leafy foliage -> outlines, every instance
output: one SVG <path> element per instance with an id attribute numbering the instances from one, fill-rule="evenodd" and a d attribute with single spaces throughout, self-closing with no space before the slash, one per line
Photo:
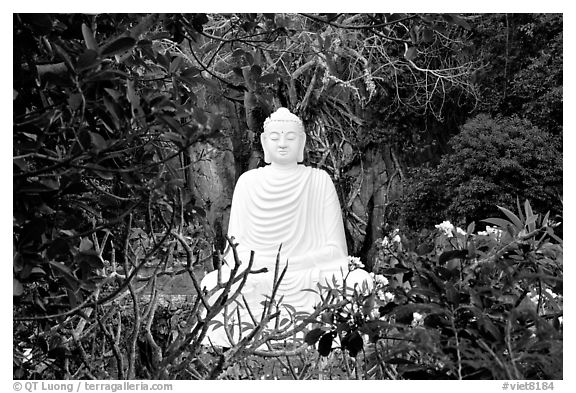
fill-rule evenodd
<path id="1" fill-rule="evenodd" d="M 148 262 L 160 269 L 178 256 L 179 238 L 195 233 L 196 254 L 211 253 L 211 245 L 202 243 L 204 236 L 198 230 L 204 222 L 203 214 L 184 187 L 180 157 L 195 142 L 216 136 L 221 124 L 219 112 L 208 113 L 191 99 L 178 78 L 188 71 L 182 62 L 168 54 L 162 37 L 151 28 L 158 20 L 158 16 L 101 15 L 95 25 L 94 17 L 75 15 L 15 15 L 15 40 L 22 42 L 15 50 L 14 114 L 14 263 L 15 339 L 15 376 L 21 378 L 40 377 L 48 365 L 55 366 L 52 377 L 65 378 L 69 364 L 64 361 L 68 352 L 84 350 L 81 338 L 108 341 L 114 325 L 120 337 L 122 318 L 112 318 L 123 306 L 112 302 L 128 290 L 135 296 L 135 278 Z M 117 359 L 117 378 L 135 376 L 135 351 L 126 351 L 130 359 L 122 358 L 118 346 L 135 344 L 141 325 L 140 310 L 134 297 L 133 336 L 122 343 L 111 344 Z M 99 330 L 98 334 L 82 336 L 84 324 L 78 317 L 91 321 L 88 331 Z M 141 235 L 152 241 L 141 253 L 138 246 Z M 35 359 L 42 359 L 40 365 L 24 360 L 31 349 Z M 208 93 L 207 85 L 196 81 L 197 93 Z M 67 336 L 61 332 L 75 328 L 75 335 Z M 91 362 L 81 356 L 83 367 Z M 128 34 L 117 34 L 125 26 Z M 45 341 L 52 343 L 46 347 L 38 344 Z M 98 26 L 96 35 L 90 26 Z M 95 372 L 88 366 L 87 373 Z"/>
<path id="2" fill-rule="evenodd" d="M 533 212 L 527 200 L 517 215 L 504 208 L 499 208 L 506 218 L 491 218 L 484 221 L 497 225 L 476 234 L 472 223 L 465 231 L 446 222 L 438 226 L 431 250 L 410 249 L 397 233 L 391 240 L 386 238 L 380 247 L 379 262 L 375 267 L 375 290 L 353 299 L 350 303 L 322 318 L 322 325 L 332 326 L 332 330 L 321 335 L 319 328 L 311 330 L 306 338 L 308 343 L 318 342 L 319 356 L 328 356 L 334 334 L 341 336 L 341 361 L 345 362 L 345 352 L 352 357 L 361 357 L 363 362 L 356 364 L 366 378 L 423 379 L 562 379 L 562 241 L 555 235 L 547 215 L 543 217 Z"/>
<path id="3" fill-rule="evenodd" d="M 201 343 L 212 318 L 239 295 L 225 282 L 217 305 L 206 305 L 196 279 L 218 259 L 205 211 L 198 206 L 189 189 L 190 146 L 231 140 L 239 169 L 248 167 L 262 121 L 274 106 L 285 105 L 302 116 L 311 129 L 308 161 L 339 177 L 348 166 L 362 158 L 362 148 L 373 143 L 402 144 L 419 138 L 420 119 L 410 119 L 414 113 L 442 120 L 458 108 L 475 106 L 479 91 L 473 80 L 481 64 L 472 51 L 473 27 L 467 18 L 449 14 L 330 14 L 308 15 L 264 14 L 14 14 L 13 186 L 14 378 L 256 378 L 258 372 L 275 377 L 309 378 L 315 375 L 345 378 L 360 377 L 360 364 L 371 364 L 365 375 L 381 378 L 454 377 L 477 375 L 484 377 L 556 377 L 559 366 L 548 350 L 558 345 L 558 325 L 551 331 L 545 323 L 557 320 L 558 308 L 544 289 L 548 286 L 561 295 L 557 261 L 561 252 L 547 242 L 531 243 L 519 229 L 509 235 L 520 240 L 496 261 L 473 273 L 491 289 L 478 289 L 482 309 L 503 317 L 488 324 L 460 316 L 457 301 L 471 281 L 457 281 L 464 269 L 447 271 L 442 267 L 462 258 L 461 248 L 434 257 L 395 249 L 401 266 L 381 266 L 381 273 L 388 277 L 397 303 L 358 293 L 340 303 L 331 301 L 344 295 L 333 288 L 315 314 L 304 316 L 295 309 L 291 315 L 300 322 L 298 333 L 315 320 L 300 349 L 273 348 L 263 354 L 256 349 L 270 338 L 251 329 L 254 341 L 241 343 L 226 352 L 204 353 Z M 510 198 L 530 192 L 536 207 L 551 205 L 558 191 L 559 146 L 527 124 L 514 120 L 477 119 L 469 124 L 465 137 L 454 140 L 454 152 L 486 149 L 492 144 L 508 152 L 509 143 L 521 152 L 500 165 L 495 155 L 477 156 L 473 163 L 488 159 L 512 184 Z M 538 37 L 550 27 L 551 52 L 538 52 L 544 43 L 535 43 L 530 53 L 507 81 L 509 99 L 497 99 L 489 111 L 531 112 L 534 124 L 558 132 L 561 33 L 561 16 L 522 21 L 524 37 Z M 478 202 L 478 189 L 491 196 L 493 175 L 471 184 L 461 171 L 453 168 L 448 180 L 434 168 L 414 188 L 420 195 L 407 204 L 408 220 L 420 224 L 428 213 L 432 223 L 451 215 L 476 219 L 494 202 L 510 208 L 509 200 L 489 199 Z M 505 366 L 478 372 L 480 359 L 495 359 L 470 343 L 470 363 L 461 376 L 453 354 L 462 341 L 458 336 L 479 333 L 511 338 L 527 360 L 521 365 L 506 363 L 513 355 L 502 350 L 500 338 L 492 350 Z M 179 306 L 162 303 L 157 284 L 162 277 L 187 276 L 196 290 Z M 512 281 L 531 291 L 535 273 L 542 281 L 536 313 L 515 312 L 520 296 Z M 426 313 L 435 329 L 413 326 L 415 311 Z M 472 333 L 445 325 L 446 320 L 471 325 Z M 439 193 L 438 200 L 429 193 L 450 182 L 452 194 Z M 526 211 L 526 226 L 548 225 Z M 528 278 L 511 270 L 517 264 L 532 270 Z M 490 253 L 495 244 L 476 245 L 476 251 Z M 493 19 L 486 21 L 485 33 L 498 28 Z M 498 93 L 499 80 L 482 85 Z M 541 310 L 554 309 L 555 316 L 543 318 Z M 553 89 L 536 89 L 543 78 Z M 321 357 L 307 344 L 320 344 Z M 406 296 L 406 284 L 420 289 Z M 488 174 L 475 164 L 466 169 Z M 454 156 L 464 165 L 468 159 L 462 154 Z M 537 339 L 524 333 L 535 327 Z M 286 355 L 298 364 L 277 360 Z M 340 357 L 345 360 L 334 367 L 332 359 Z M 262 363 L 262 355 L 277 359 Z M 502 331 L 504 319 L 512 326 Z M 531 150 L 522 146 L 532 139 Z"/>
<path id="4" fill-rule="evenodd" d="M 551 133 L 560 136 L 562 128 L 563 35 L 563 21 L 562 14 L 483 14 L 474 19 L 475 33 L 472 38 L 484 60 L 485 66 L 480 68 L 473 78 L 479 86 L 481 98 L 479 102 L 478 111 L 509 116 L 514 114 L 531 121 L 534 125 Z M 481 45 L 487 40 L 491 41 L 489 46 Z"/>
<path id="5" fill-rule="evenodd" d="M 528 121 L 515 118 L 493 118 L 487 115 L 478 115 L 466 123 L 459 134 L 454 136 L 449 142 L 452 152 L 442 157 L 440 164 L 434 169 L 414 169 L 414 176 L 407 184 L 408 191 L 400 209 L 406 218 L 406 223 L 413 227 L 429 226 L 435 219 L 437 223 L 441 217 L 447 217 L 456 222 L 470 222 L 495 213 L 494 206 L 499 205 L 512 209 L 515 205 L 515 198 L 531 198 L 536 208 L 540 210 L 549 209 L 555 214 L 562 214 L 562 209 L 558 207 L 562 192 L 562 147 L 553 136 L 531 125 Z"/>

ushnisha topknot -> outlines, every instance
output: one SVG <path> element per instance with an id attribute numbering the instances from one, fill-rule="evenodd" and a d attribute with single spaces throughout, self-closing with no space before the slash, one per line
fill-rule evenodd
<path id="1" fill-rule="evenodd" d="M 304 127 L 302 122 L 300 118 L 296 115 L 292 113 L 285 107 L 280 107 L 267 118 L 264 122 L 263 128 L 264 132 L 270 131 L 270 128 L 281 123 L 291 122 L 296 124 L 301 132 L 304 133 Z"/>

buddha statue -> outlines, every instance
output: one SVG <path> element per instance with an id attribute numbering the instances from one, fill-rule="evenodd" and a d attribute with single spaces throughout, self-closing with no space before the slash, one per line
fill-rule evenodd
<path id="1" fill-rule="evenodd" d="M 245 269 L 254 250 L 253 271 L 267 267 L 268 273 L 250 274 L 242 292 L 254 316 L 262 310 L 262 303 L 272 292 L 276 259 L 280 245 L 280 270 L 287 263 L 287 271 L 279 286 L 276 299 L 283 297 L 282 303 L 291 305 L 298 311 L 313 311 L 320 298 L 315 294 L 304 289 L 317 289 L 317 284 L 332 286 L 333 276 L 337 282 L 342 282 L 342 277 L 348 273 L 348 255 L 340 204 L 332 180 L 324 170 L 302 165 L 306 136 L 302 120 L 285 108 L 280 108 L 265 120 L 261 140 L 266 166 L 245 172 L 239 177 L 233 194 L 228 231 L 228 235 L 237 245 L 237 253 Z M 346 282 L 348 287 L 365 282 L 371 287 L 371 277 L 365 270 L 357 269 L 349 273 Z M 224 255 L 222 278 L 226 279 L 235 260 L 229 249 Z M 215 331 L 209 333 L 210 342 L 216 345 L 229 346 L 226 335 Z M 208 290 L 216 286 L 217 270 L 207 274 L 200 285 Z M 246 315 L 243 321 L 249 321 L 250 317 Z"/>

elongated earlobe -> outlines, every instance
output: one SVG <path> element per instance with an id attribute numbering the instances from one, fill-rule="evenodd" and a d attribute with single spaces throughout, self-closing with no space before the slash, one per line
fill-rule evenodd
<path id="1" fill-rule="evenodd" d="M 300 163 L 304 161 L 304 152 L 306 141 L 306 135 L 304 132 L 301 138 L 301 143 L 299 147 L 298 163 Z"/>
<path id="2" fill-rule="evenodd" d="M 265 137 L 263 133 L 260 136 L 261 145 L 263 149 L 264 153 L 264 160 L 266 164 L 270 164 L 271 162 L 267 146 L 265 142 Z"/>

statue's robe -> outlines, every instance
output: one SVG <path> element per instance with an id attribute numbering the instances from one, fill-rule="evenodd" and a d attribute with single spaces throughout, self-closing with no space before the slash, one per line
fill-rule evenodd
<path id="1" fill-rule="evenodd" d="M 298 311 L 312 311 L 320 301 L 317 295 L 303 289 L 317 289 L 317 284 L 331 285 L 335 278 L 339 283 L 348 271 L 347 249 L 339 200 L 334 186 L 328 174 L 323 170 L 300 165 L 287 169 L 281 169 L 269 166 L 248 171 L 241 175 L 234 190 L 228 232 L 237 244 L 237 251 L 242 264 L 241 270 L 248 265 L 251 250 L 255 251 L 252 271 L 268 267 L 268 273 L 250 274 L 242 292 L 253 314 L 258 316 L 266 296 L 272 293 L 276 258 L 281 244 L 280 271 L 288 264 L 287 271 L 279 287 L 276 300 L 283 297 L 282 303 L 291 305 Z M 215 287 L 217 271 L 208 274 L 201 283 L 208 289 Z M 232 252 L 227 252 L 224 257 L 229 269 L 235 265 Z M 211 332 L 210 337 L 214 344 L 224 345 L 216 336 Z M 250 321 L 249 315 L 245 312 L 242 321 Z M 364 274 L 363 279 L 369 277 L 365 271 L 358 271 Z"/>

